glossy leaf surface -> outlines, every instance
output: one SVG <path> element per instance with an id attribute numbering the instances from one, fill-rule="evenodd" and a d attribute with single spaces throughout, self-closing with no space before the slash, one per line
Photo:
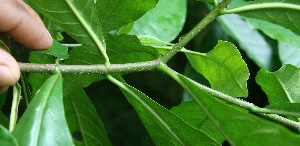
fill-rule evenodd
<path id="1" fill-rule="evenodd" d="M 62 83 L 62 77 L 59 73 L 52 76 L 44 83 L 40 89 L 33 98 L 30 103 L 27 109 L 23 115 L 18 122 L 13 132 L 13 136 L 14 135 L 18 141 L 20 145 L 29 145 L 33 146 L 44 145 L 73 145 L 72 137 L 70 135 L 65 116 L 64 108 L 63 104 Z"/>
<path id="2" fill-rule="evenodd" d="M 243 97 L 247 97 L 248 93 L 247 85 L 247 81 L 249 77 L 249 72 L 247 67 L 244 61 L 243 61 L 239 52 L 235 46 L 229 42 L 219 41 L 218 45 L 211 51 L 206 54 L 199 53 L 195 54 L 186 53 L 186 57 L 187 56 L 191 64 L 194 69 L 205 77 L 209 82 L 212 88 L 236 97 L 240 96 Z"/>

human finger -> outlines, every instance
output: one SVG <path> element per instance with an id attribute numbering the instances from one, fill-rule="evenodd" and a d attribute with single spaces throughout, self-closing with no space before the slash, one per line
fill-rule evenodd
<path id="1" fill-rule="evenodd" d="M 5 89 L 9 86 L 13 85 L 19 80 L 20 76 L 20 70 L 18 65 L 14 58 L 8 53 L 5 51 L 1 49 L 0 50 L 0 93 L 5 91 Z"/>
<path id="2" fill-rule="evenodd" d="M 17 41 L 29 48 L 36 49 L 45 49 L 49 48 L 52 44 L 52 39 L 48 31 L 39 17 L 28 5 L 21 0 L 0 0 L 1 5 L 0 6 L 0 30 L 1 32 L 5 32 L 8 34 Z"/>

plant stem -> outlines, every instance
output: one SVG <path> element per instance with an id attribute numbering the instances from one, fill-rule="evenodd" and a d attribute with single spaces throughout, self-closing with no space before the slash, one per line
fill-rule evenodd
<path id="1" fill-rule="evenodd" d="M 215 20 L 215 18 L 219 16 L 221 11 L 232 1 L 230 0 L 223 0 L 223 2 L 218 5 L 204 18 L 189 32 L 173 47 L 170 51 L 159 59 L 160 60 L 164 63 L 165 63 L 169 60 L 180 50 L 192 39 L 200 32 L 209 24 L 213 21 Z"/>
<path id="2" fill-rule="evenodd" d="M 13 88 L 13 99 L 11 109 L 10 119 L 9 128 L 9 132 L 12 132 L 16 124 L 18 115 L 18 106 L 20 101 L 21 89 L 20 85 L 18 83 L 14 85 Z"/>
<path id="3" fill-rule="evenodd" d="M 211 95 L 227 102 L 243 108 L 249 111 L 261 116 L 277 122 L 280 123 L 284 124 L 295 129 L 299 132 L 300 132 L 300 123 L 283 117 L 275 114 L 269 114 L 261 113 L 261 108 L 256 106 L 252 103 L 247 102 L 242 100 L 223 93 L 213 89 L 201 84 L 196 82 L 192 80 L 189 80 L 195 83 L 199 88 Z M 164 64 L 160 64 L 157 68 L 171 77 L 179 83 L 186 91 L 190 91 L 189 87 L 184 84 L 178 76 L 179 74 Z M 195 101 L 199 104 L 200 103 L 201 109 L 202 108 L 205 109 L 205 107 L 203 108 L 201 105 L 202 104 L 201 101 L 198 101 L 198 99 L 192 96 Z M 190 92 L 188 93 L 192 94 L 192 92 Z M 207 116 L 211 118 L 209 115 Z"/>
<path id="4" fill-rule="evenodd" d="M 222 10 L 221 13 L 224 14 L 240 13 L 241 12 L 257 10 L 262 9 L 288 9 L 300 11 L 300 6 L 295 4 L 291 4 L 279 2 L 267 2 L 265 3 L 255 4 L 251 4 L 247 5 L 232 9 L 228 10 Z"/>
<path id="5" fill-rule="evenodd" d="M 44 64 L 24 63 L 20 63 L 19 61 L 19 66 L 22 72 L 23 71 L 31 72 L 48 73 L 52 73 L 56 68 L 62 73 L 84 74 L 100 74 L 117 73 L 121 73 L 126 72 L 124 73 L 151 70 L 155 69 L 159 62 L 156 60 L 153 61 L 142 62 L 136 63 L 116 64 L 111 64 L 108 68 L 104 65 L 103 64 L 83 65 L 63 65 L 57 64 L 59 65 L 53 64 Z"/>

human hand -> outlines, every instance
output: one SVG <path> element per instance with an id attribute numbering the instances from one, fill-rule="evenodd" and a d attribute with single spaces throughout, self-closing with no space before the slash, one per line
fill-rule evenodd
<path id="1" fill-rule="evenodd" d="M 7 38 L 4 36 L 8 35 L 25 46 L 32 49 L 45 49 L 49 48 L 52 44 L 52 39 L 48 31 L 39 17 L 28 5 L 21 0 L 0 0 L 0 38 L 4 42 L 8 41 L 2 39 Z M 19 80 L 20 76 L 20 70 L 18 65 L 15 59 L 8 53 L 0 48 L 0 93 L 2 93 L 10 86 L 15 84 Z"/>

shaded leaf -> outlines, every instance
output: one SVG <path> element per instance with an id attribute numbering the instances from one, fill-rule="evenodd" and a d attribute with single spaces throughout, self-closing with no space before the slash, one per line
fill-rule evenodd
<path id="1" fill-rule="evenodd" d="M 235 97 L 247 97 L 248 93 L 247 86 L 247 81 L 249 77 L 249 73 L 248 69 L 239 52 L 235 46 L 229 42 L 219 41 L 218 45 L 211 51 L 206 54 L 200 53 L 195 54 L 189 53 L 185 53 L 189 61 L 192 66 L 196 71 L 204 76 L 209 82 L 212 88 L 225 93 L 231 95 Z"/>
<path id="2" fill-rule="evenodd" d="M 225 102 L 219 100 L 207 93 L 203 91 L 201 85 L 181 75 L 177 75 L 180 81 L 184 87 L 189 93 L 198 102 L 182 103 L 185 104 L 190 104 L 191 108 L 197 111 L 201 109 L 205 111 L 206 115 L 215 125 L 223 134 L 227 141 L 232 145 L 246 146 L 253 145 L 291 145 L 300 144 L 300 139 L 299 135 L 290 131 L 286 128 L 276 123 L 271 122 L 267 120 L 251 114 L 247 111 L 243 109 L 229 104 Z M 191 112 L 191 114 L 198 113 L 196 112 Z M 196 117 L 191 115 L 190 117 Z"/>
<path id="3" fill-rule="evenodd" d="M 245 6 L 250 6 L 256 4 L 267 4 L 271 7 L 273 4 L 273 8 L 269 8 L 263 7 L 264 8 L 259 8 L 249 11 L 245 11 L 238 13 L 244 16 L 254 18 L 265 20 L 282 26 L 291 30 L 297 34 L 300 35 L 300 27 L 298 27 L 300 24 L 300 20 L 298 19 L 300 15 L 299 13 L 300 11 L 300 1 L 296 0 L 254 0 L 247 5 Z M 274 5 L 276 4 L 280 5 L 283 7 L 276 6 Z"/>
<path id="4" fill-rule="evenodd" d="M 238 42 L 240 49 L 244 50 L 247 54 L 247 56 L 253 60 L 259 67 L 267 70 L 271 70 L 272 68 L 272 57 L 273 51 L 271 47 L 261 34 L 257 31 L 252 29 L 249 25 L 238 16 L 234 14 L 229 14 L 231 15 L 224 15 L 217 18 L 217 20 L 221 25 L 227 34 Z M 251 39 L 249 39 L 249 36 L 251 36 Z"/>
<path id="5" fill-rule="evenodd" d="M 249 18 L 245 18 L 248 24 L 250 24 L 253 28 L 261 30 L 263 32 L 271 38 L 278 41 L 287 43 L 288 44 L 297 48 L 300 48 L 300 36 L 296 34 L 290 30 L 283 27 L 267 21 L 257 19 Z"/>
<path id="6" fill-rule="evenodd" d="M 6 128 L 1 125 L 0 126 L 0 144 L 4 146 L 19 146 L 18 142 L 17 141 L 14 136 L 10 133 L 9 132 Z"/>
<path id="7" fill-rule="evenodd" d="M 268 99 L 271 104 L 278 103 L 285 103 L 289 102 L 292 103 L 296 103 L 300 102 L 300 89 L 299 91 L 300 85 L 300 71 L 297 67 L 287 64 L 289 65 L 284 65 L 282 68 L 275 72 L 268 72 L 264 70 L 260 70 L 257 75 L 256 77 L 256 81 L 261 87 L 267 95 Z"/>
<path id="8" fill-rule="evenodd" d="M 74 143 L 75 141 L 77 146 L 79 144 L 86 145 L 92 145 L 107 146 L 111 145 L 111 144 L 107 136 L 106 130 L 104 126 L 104 125 L 99 117 L 95 108 L 93 104 L 83 90 L 84 89 L 77 88 L 79 89 L 73 89 L 69 94 L 65 95 L 64 99 L 64 103 L 67 121 L 69 126 L 70 131 L 74 139 Z"/>
<path id="9" fill-rule="evenodd" d="M 139 1 L 133 0 L 108 0 L 110 1 L 104 0 L 98 0 L 96 1 L 96 5 L 99 15 L 99 19 L 101 20 L 101 24 L 103 31 L 104 32 L 108 32 L 119 28 L 129 23 L 133 22 L 139 18 L 143 15 L 149 10 L 155 7 L 155 6 L 158 1 L 159 0 L 137 0 Z"/>
<path id="10" fill-rule="evenodd" d="M 70 135 L 65 116 L 63 104 L 62 85 L 62 79 L 61 74 L 57 74 L 52 76 L 44 83 L 40 89 L 33 98 L 27 108 L 25 112 L 20 119 L 17 124 L 13 132 L 13 136 L 14 135 L 18 141 L 20 145 L 29 145 L 33 146 L 42 145 L 73 145 L 72 137 Z"/>
<path id="11" fill-rule="evenodd" d="M 118 85 L 127 99 L 135 109 L 139 115 L 141 119 L 156 145 L 220 145 L 216 141 L 211 138 L 201 131 L 191 126 L 171 112 L 155 102 L 141 92 L 125 83 L 122 83 L 118 81 L 112 81 L 117 85 Z"/>
<path id="12" fill-rule="evenodd" d="M 163 41 L 169 42 L 176 38 L 177 36 L 180 32 L 183 27 L 185 21 L 187 8 L 186 4 L 186 0 L 174 0 L 171 2 L 168 0 L 159 0 L 156 7 L 148 12 L 142 17 L 135 22 L 130 34 L 132 34 L 140 36 L 146 35 L 151 36 Z"/>
<path id="13" fill-rule="evenodd" d="M 278 45 L 278 51 L 279 57 L 283 65 L 284 64 L 291 64 L 295 66 L 300 67 L 300 57 L 299 59 L 300 53 L 300 47 L 298 48 L 296 48 L 286 43 L 279 42 Z"/>

